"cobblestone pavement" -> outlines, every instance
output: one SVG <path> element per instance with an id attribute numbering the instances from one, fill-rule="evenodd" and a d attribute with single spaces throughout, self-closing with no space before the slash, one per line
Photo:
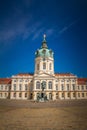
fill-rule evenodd
<path id="1" fill-rule="evenodd" d="M 87 100 L 62 100 L 54 101 L 42 102 L 38 102 L 27 100 L 14 100 L 4 99 L 0 99 L 0 106 L 8 106 L 20 108 L 46 108 L 53 107 L 51 108 L 58 107 L 68 107 L 73 106 L 71 107 L 76 106 L 87 106 Z"/>

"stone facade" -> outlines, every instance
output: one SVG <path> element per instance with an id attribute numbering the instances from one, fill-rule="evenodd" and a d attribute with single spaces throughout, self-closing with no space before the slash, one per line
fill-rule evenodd
<path id="1" fill-rule="evenodd" d="M 15 75 L 10 78 L 0 78 L 0 98 L 3 99 L 1 98 L 7 99 L 5 98 L 12 99 L 17 99 L 34 100 L 38 100 L 38 97 L 42 98 L 46 97 L 47 100 L 72 99 L 87 99 L 87 78 L 79 78 L 75 75 L 71 73 L 54 73 L 54 59 L 53 54 L 54 54 L 52 50 L 48 49 L 46 40 L 44 35 L 44 40 L 43 40 L 41 48 L 36 51 L 35 56 L 35 69 L 34 74 L 26 73 L 22 73 Z M 42 89 L 42 82 L 45 86 L 43 91 Z"/>

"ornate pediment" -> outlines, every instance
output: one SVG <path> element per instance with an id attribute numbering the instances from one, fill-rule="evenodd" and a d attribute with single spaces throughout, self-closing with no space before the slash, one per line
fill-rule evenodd
<path id="1" fill-rule="evenodd" d="M 45 77 L 43 78 L 47 77 L 51 78 L 55 78 L 54 74 L 50 74 L 43 72 L 42 73 L 36 74 L 35 73 L 34 77 Z"/>

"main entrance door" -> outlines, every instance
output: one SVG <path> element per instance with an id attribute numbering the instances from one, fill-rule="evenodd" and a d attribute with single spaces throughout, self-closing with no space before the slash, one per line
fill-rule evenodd
<path id="1" fill-rule="evenodd" d="M 41 98 L 44 98 L 44 93 L 41 93 Z"/>

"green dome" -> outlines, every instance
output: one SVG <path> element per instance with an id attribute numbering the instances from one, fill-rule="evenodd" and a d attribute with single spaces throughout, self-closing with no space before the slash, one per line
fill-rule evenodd
<path id="1" fill-rule="evenodd" d="M 53 51 L 50 49 L 48 49 L 46 39 L 45 41 L 45 37 L 42 43 L 41 49 L 38 49 L 35 53 L 35 57 L 38 58 L 36 57 L 41 57 L 46 58 L 44 57 L 49 57 L 53 58 Z"/>
<path id="2" fill-rule="evenodd" d="M 35 54 L 36 57 L 52 57 L 53 59 L 53 54 L 52 50 L 47 49 L 45 48 L 41 48 L 43 49 L 38 49 Z"/>

